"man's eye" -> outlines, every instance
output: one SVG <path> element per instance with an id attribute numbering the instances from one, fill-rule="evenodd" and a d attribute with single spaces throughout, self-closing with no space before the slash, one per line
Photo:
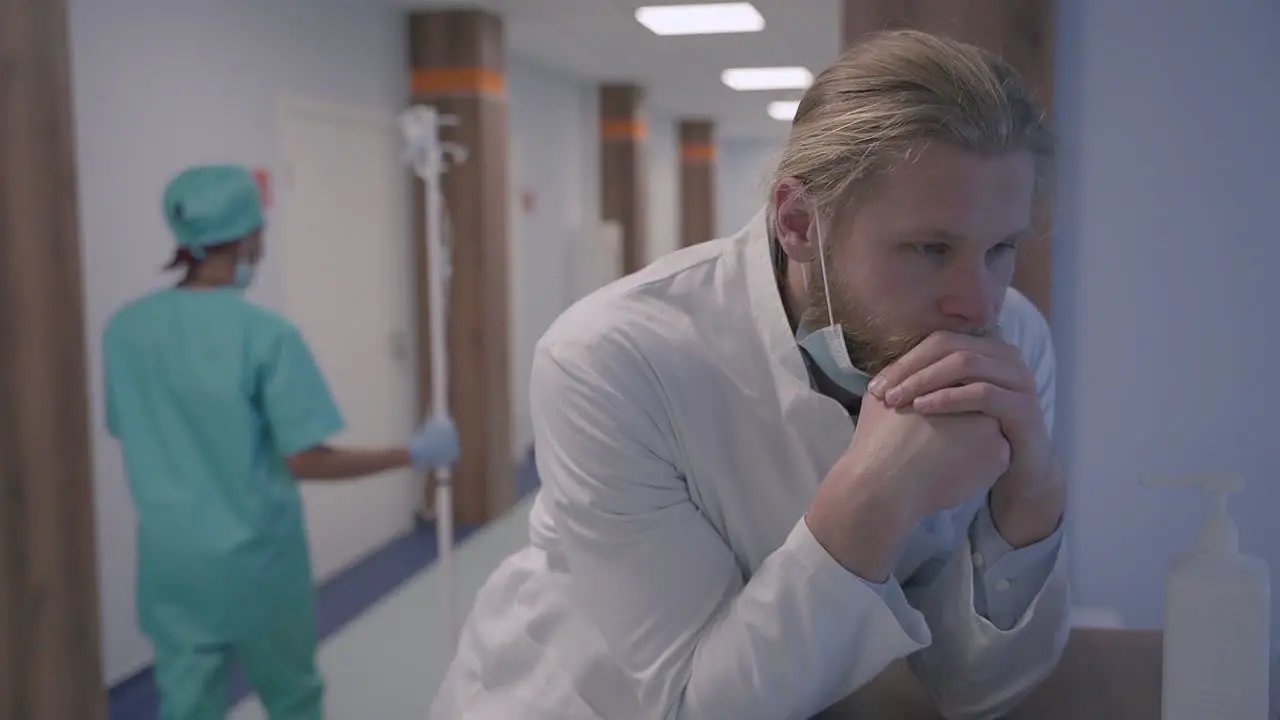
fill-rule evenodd
<path id="1" fill-rule="evenodd" d="M 950 250 L 950 246 L 944 243 L 924 243 L 916 246 L 917 251 L 924 255 L 936 257 L 945 256 Z"/>
<path id="2" fill-rule="evenodd" d="M 1015 252 L 1017 248 L 1016 244 L 1008 242 L 997 244 L 992 248 L 991 252 L 997 255 L 1002 255 Z"/>

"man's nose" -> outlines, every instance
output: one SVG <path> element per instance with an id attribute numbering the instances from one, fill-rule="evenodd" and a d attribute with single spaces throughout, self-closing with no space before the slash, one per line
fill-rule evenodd
<path id="1" fill-rule="evenodd" d="M 942 296 L 939 303 L 939 309 L 948 319 L 961 325 L 966 329 L 988 329 L 995 324 L 998 304 L 994 279 L 986 266 L 974 268 L 955 268 L 946 291 Z"/>

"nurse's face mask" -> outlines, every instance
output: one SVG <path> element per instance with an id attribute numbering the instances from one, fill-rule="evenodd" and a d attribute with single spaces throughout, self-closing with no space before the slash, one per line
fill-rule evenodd
<path id="1" fill-rule="evenodd" d="M 246 289 L 251 285 L 255 277 L 256 265 L 247 261 L 241 260 L 235 266 L 232 283 L 233 286 L 239 289 Z"/>
<path id="2" fill-rule="evenodd" d="M 246 289 L 251 285 L 255 277 L 257 264 L 262 255 L 262 231 L 259 229 L 242 241 L 240 252 L 234 271 L 232 285 L 239 289 Z"/>

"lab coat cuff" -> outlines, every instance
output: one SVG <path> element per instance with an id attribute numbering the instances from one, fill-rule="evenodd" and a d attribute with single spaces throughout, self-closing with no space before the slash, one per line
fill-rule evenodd
<path id="1" fill-rule="evenodd" d="M 1028 546 L 1014 550 L 1000 535 L 995 525 L 987 503 L 983 503 L 971 526 L 970 540 L 974 551 L 972 557 L 976 594 L 974 608 L 1000 630 L 1010 630 L 1030 607 L 1053 571 L 1062 541 L 1065 523 L 1061 523 L 1049 537 Z"/>
<path id="2" fill-rule="evenodd" d="M 803 517 L 793 529 L 785 545 L 799 562 L 805 565 L 816 582 L 853 601 L 866 598 L 868 590 L 889 609 L 908 638 L 917 648 L 927 646 L 931 641 L 931 633 L 923 615 L 909 603 L 897 579 L 891 574 L 885 582 L 875 583 L 864 579 L 844 567 L 827 552 L 813 535 Z"/>
<path id="3" fill-rule="evenodd" d="M 1059 660 L 1070 630 L 1069 617 L 1070 597 L 1063 557 L 1059 555 L 1049 575 L 1020 613 L 1010 613 L 1014 619 L 992 619 L 974 611 L 980 587 L 974 587 L 975 570 L 971 561 L 977 550 L 968 538 L 948 560 L 934 581 L 914 600 L 935 629 L 935 642 L 925 651 L 912 658 L 913 667 L 946 717 L 1003 717 L 1010 707 L 1047 676 Z"/>
<path id="4" fill-rule="evenodd" d="M 988 503 L 983 503 L 971 526 L 971 541 L 976 552 L 982 559 L 975 563 L 977 569 L 985 568 L 985 576 L 996 578 L 1009 578 L 1021 576 L 1034 569 L 1044 567 L 1051 568 L 1054 562 L 1063 537 L 1065 523 L 1060 522 L 1052 534 L 1040 541 L 1015 550 L 1000 534 L 994 523 Z"/>

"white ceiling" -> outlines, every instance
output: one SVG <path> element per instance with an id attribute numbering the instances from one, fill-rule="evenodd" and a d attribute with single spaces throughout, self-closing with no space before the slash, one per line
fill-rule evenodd
<path id="1" fill-rule="evenodd" d="M 646 87 L 649 105 L 668 114 L 713 119 L 721 137 L 784 137 L 788 124 L 769 118 L 766 111 L 769 101 L 799 99 L 799 92 L 739 92 L 728 89 L 720 81 L 721 70 L 731 67 L 802 65 L 816 74 L 837 57 L 840 43 L 839 0 L 751 0 L 767 21 L 763 32 L 705 36 L 659 37 L 635 21 L 634 10 L 643 5 L 688 3 L 702 0 L 405 0 L 411 7 L 482 7 L 503 16 L 510 53 L 589 82 L 630 81 Z"/>

